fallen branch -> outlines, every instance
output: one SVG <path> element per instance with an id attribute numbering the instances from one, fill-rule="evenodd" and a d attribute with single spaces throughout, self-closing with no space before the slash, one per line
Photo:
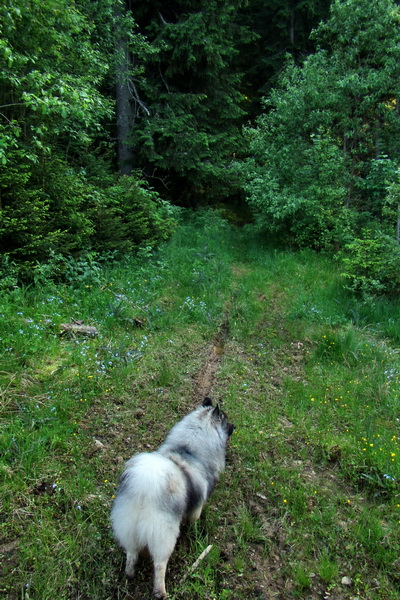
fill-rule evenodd
<path id="1" fill-rule="evenodd" d="M 96 327 L 83 325 L 84 324 L 72 323 L 64 324 L 66 323 L 60 325 L 61 329 L 60 335 L 64 335 L 67 333 L 74 335 L 84 335 L 94 337 L 98 335 L 98 331 Z"/>
<path id="2" fill-rule="evenodd" d="M 196 570 L 200 563 L 209 553 L 213 547 L 213 545 L 209 545 L 200 555 L 197 559 L 191 566 L 188 571 L 183 577 L 180 582 L 181 583 L 182 583 Z"/>

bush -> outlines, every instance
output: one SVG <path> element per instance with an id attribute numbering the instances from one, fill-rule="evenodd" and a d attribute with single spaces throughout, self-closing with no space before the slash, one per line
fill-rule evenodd
<path id="1" fill-rule="evenodd" d="M 373 232 L 367 229 L 362 238 L 357 238 L 346 246 L 340 257 L 344 268 L 342 275 L 348 289 L 362 294 L 371 295 L 381 294 L 394 295 L 400 291 L 400 248 L 394 239 L 380 232 Z"/>
<path id="2" fill-rule="evenodd" d="M 260 119 L 258 129 L 248 130 L 250 151 L 256 158 L 249 159 L 246 164 L 247 174 L 247 184 L 245 188 L 248 203 L 253 211 L 257 225 L 260 229 L 276 235 L 288 243 L 300 247 L 310 247 L 318 250 L 341 246 L 347 241 L 354 222 L 354 215 L 346 204 L 346 172 L 342 154 L 328 132 L 321 130 L 317 134 L 311 135 L 309 140 L 279 137 L 271 123 L 273 116 L 271 112 L 265 120 Z"/>
<path id="3" fill-rule="evenodd" d="M 117 184 L 102 192 L 97 194 L 93 210 L 94 233 L 92 237 L 92 246 L 101 252 L 108 251 L 117 251 L 121 253 L 133 252 L 143 245 L 153 246 L 169 237 L 173 231 L 179 210 L 160 198 L 157 193 L 147 187 L 145 183 L 136 176 L 121 178 Z"/>
<path id="4" fill-rule="evenodd" d="M 119 179 L 111 176 L 104 187 L 94 186 L 83 171 L 77 171 L 57 157 L 50 157 L 38 164 L 31 164 L 16 152 L 13 158 L 10 154 L 7 167 L 0 165 L 0 243 L 3 253 L 3 261 L 0 265 L 0 285 L 14 285 L 16 280 L 27 281 L 49 278 L 61 279 L 69 273 L 71 263 L 76 266 L 81 258 L 84 265 L 92 263 L 88 256 L 101 260 L 102 255 L 117 257 L 127 253 L 133 253 L 143 246 L 152 247 L 171 236 L 179 211 L 163 200 L 141 180 L 136 175 Z"/>
<path id="5" fill-rule="evenodd" d="M 28 272 L 38 262 L 46 261 L 51 252 L 66 254 L 80 249 L 87 244 L 93 229 L 90 220 L 85 213 L 88 202 L 89 190 L 85 180 L 62 161 L 54 158 L 44 161 L 39 165 L 31 164 L 16 152 L 14 157 L 10 157 L 7 166 L 0 169 L 0 191 L 1 195 L 0 218 L 0 244 L 3 252 Z"/>

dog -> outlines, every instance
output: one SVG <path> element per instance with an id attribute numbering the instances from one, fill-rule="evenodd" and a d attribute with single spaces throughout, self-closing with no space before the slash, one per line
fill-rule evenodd
<path id="1" fill-rule="evenodd" d="M 234 425 L 229 422 L 227 416 L 220 408 L 219 404 L 213 406 L 212 400 L 206 397 L 200 406 L 188 414 L 172 428 L 164 442 L 156 451 L 149 453 L 141 453 L 128 460 L 121 478 L 111 512 L 111 522 L 116 540 L 126 552 L 126 575 L 130 578 L 134 577 L 136 563 L 140 552 L 147 550 L 154 564 L 154 597 L 160 599 L 166 598 L 165 577 L 168 561 L 174 549 L 182 521 L 193 521 L 199 519 L 204 504 L 209 497 L 225 466 L 225 458 L 227 441 L 234 431 Z"/>

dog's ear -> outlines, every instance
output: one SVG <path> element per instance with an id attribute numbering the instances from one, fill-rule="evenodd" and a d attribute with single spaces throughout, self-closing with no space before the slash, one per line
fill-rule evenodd
<path id="1" fill-rule="evenodd" d="M 230 423 L 228 425 L 228 436 L 230 437 L 233 433 L 235 429 L 235 425 L 234 425 Z"/>
<path id="2" fill-rule="evenodd" d="M 202 403 L 202 406 L 205 407 L 213 406 L 211 398 L 207 397 L 205 397 Z"/>
<path id="3" fill-rule="evenodd" d="M 221 410 L 219 404 L 217 404 L 212 412 L 212 417 L 217 420 L 218 419 L 219 419 L 221 414 Z"/>

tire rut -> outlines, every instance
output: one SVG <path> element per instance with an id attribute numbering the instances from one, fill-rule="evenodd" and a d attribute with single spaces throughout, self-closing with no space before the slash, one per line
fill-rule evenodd
<path id="1" fill-rule="evenodd" d="M 207 396 L 211 396 L 214 384 L 215 384 L 218 371 L 220 367 L 226 341 L 230 331 L 229 318 L 227 313 L 219 327 L 216 335 L 211 342 L 206 348 L 204 361 L 202 366 L 194 380 L 194 387 L 192 395 L 192 400 L 194 404 L 201 402 Z"/>

